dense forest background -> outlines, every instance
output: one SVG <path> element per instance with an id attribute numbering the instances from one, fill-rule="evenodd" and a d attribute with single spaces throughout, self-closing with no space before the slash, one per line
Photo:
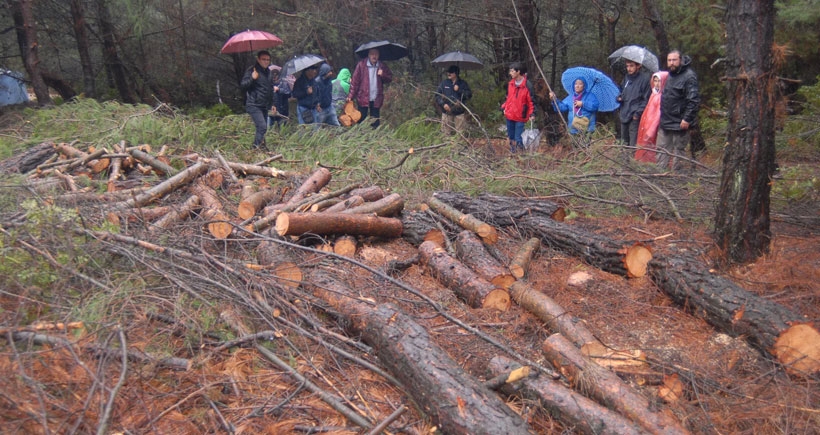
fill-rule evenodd
<path id="1" fill-rule="evenodd" d="M 438 55 L 455 49 L 470 52 L 484 61 L 487 68 L 466 76 L 478 93 L 474 103 L 478 109 L 494 107 L 500 99 L 509 61 L 527 61 L 531 76 L 542 74 L 551 87 L 560 89 L 560 73 L 569 66 L 586 65 L 606 71 L 619 81 L 621 72 L 610 69 L 606 56 L 622 45 L 637 44 L 649 47 L 663 59 L 668 50 L 677 48 L 690 55 L 700 80 L 704 106 L 718 109 L 725 104 L 724 75 L 725 3 L 703 0 L 585 0 L 405 0 L 269 1 L 249 0 L 5 0 L 2 12 L 3 31 L 0 35 L 1 67 L 25 72 L 23 51 L 36 54 L 36 67 L 54 97 L 64 100 L 78 94 L 92 98 L 154 104 L 159 101 L 182 107 L 212 106 L 221 102 L 238 111 L 244 103 L 237 85 L 243 70 L 253 62 L 253 54 L 221 55 L 220 47 L 232 34 L 249 28 L 268 31 L 282 38 L 285 44 L 271 51 L 276 65 L 299 53 L 316 53 L 325 57 L 337 69 L 355 66 L 354 48 L 366 41 L 388 39 L 408 46 L 411 56 L 390 64 L 397 77 L 395 87 L 409 101 L 429 102 L 432 88 L 442 76 L 429 62 Z M 780 72 L 782 93 L 791 94 L 801 84 L 813 84 L 820 73 L 820 3 L 816 0 L 785 0 L 777 2 L 776 41 L 786 59 Z"/>

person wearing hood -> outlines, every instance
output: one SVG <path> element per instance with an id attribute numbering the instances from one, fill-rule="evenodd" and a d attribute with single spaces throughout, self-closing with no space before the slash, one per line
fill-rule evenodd
<path id="1" fill-rule="evenodd" d="M 639 161 L 655 163 L 657 158 L 655 150 L 657 136 L 660 120 L 660 106 L 662 94 L 664 88 L 668 77 L 668 71 L 660 71 L 653 74 L 651 82 L 652 92 L 641 117 L 637 134 L 635 159 Z"/>
<path id="2" fill-rule="evenodd" d="M 344 105 L 345 105 L 350 89 L 350 85 L 351 75 L 350 70 L 346 68 L 342 68 L 337 75 L 336 79 L 332 81 L 332 103 L 337 113 L 337 116 L 342 114 Z"/>
<path id="3" fill-rule="evenodd" d="M 294 84 L 292 92 L 292 96 L 297 99 L 297 117 L 299 125 L 308 124 L 312 124 L 318 120 L 319 94 L 315 79 L 318 74 L 318 66 L 313 66 L 302 71 L 301 75 L 297 79 Z"/>
<path id="4" fill-rule="evenodd" d="M 465 112 L 464 103 L 472 97 L 472 92 L 468 83 L 460 78 L 460 67 L 453 65 L 447 69 L 447 78 L 442 81 L 436 90 L 435 99 L 438 106 L 442 108 L 441 130 L 444 135 L 454 132 L 459 134 L 465 130 L 467 125 L 467 116 Z"/>
<path id="5" fill-rule="evenodd" d="M 268 119 L 268 127 L 275 125 L 279 127 L 286 123 L 289 118 L 289 99 L 291 96 L 291 86 L 292 82 L 287 78 L 281 77 L 281 69 L 269 68 L 271 71 L 271 77 L 273 88 L 273 107 Z"/>
<path id="6" fill-rule="evenodd" d="M 535 108 L 533 100 L 533 91 L 527 81 L 526 68 L 521 62 L 515 62 L 511 64 L 509 72 L 511 79 L 508 83 L 505 102 L 500 106 L 506 119 L 506 125 L 509 142 L 510 152 L 514 154 L 525 149 L 523 143 L 522 136 L 526 122 L 534 118 L 535 114 Z"/>
<path id="7" fill-rule="evenodd" d="M 596 126 L 596 116 L 599 105 L 598 99 L 589 89 L 586 80 L 582 77 L 577 77 L 573 83 L 573 92 L 562 100 L 557 102 L 554 93 L 550 92 L 550 97 L 555 103 L 556 108 L 562 112 L 568 112 L 567 122 L 569 127 L 569 133 L 572 135 L 580 134 L 583 138 L 583 146 L 589 145 L 589 138 Z M 587 125 L 581 131 L 581 123 L 577 122 L 575 118 L 586 119 Z"/>
<path id="8" fill-rule="evenodd" d="M 679 50 L 673 50 L 667 54 L 668 77 L 661 96 L 660 127 L 657 139 L 658 156 L 657 161 L 658 165 L 665 169 L 675 170 L 679 169 L 681 157 L 685 156 L 685 149 L 690 140 L 690 128 L 696 124 L 700 101 L 698 82 L 696 74 L 691 68 L 691 57 L 682 55 Z"/>
<path id="9" fill-rule="evenodd" d="M 392 83 L 393 74 L 389 67 L 383 62 L 379 60 L 380 52 L 378 48 L 373 48 L 368 51 L 367 57 L 358 62 L 352 75 L 348 100 L 356 102 L 362 120 L 369 116 L 374 118 L 371 127 L 376 128 L 380 125 L 380 110 L 384 102 L 384 85 Z"/>
<path id="10" fill-rule="evenodd" d="M 246 102 L 245 100 L 246 112 L 250 115 L 255 127 L 255 135 L 253 144 L 253 148 L 266 149 L 265 136 L 267 131 L 268 121 L 267 123 L 268 112 L 273 109 L 273 85 L 271 79 L 271 73 L 268 67 L 271 61 L 271 56 L 269 51 L 258 51 L 256 64 L 247 69 L 240 82 L 240 88 L 246 93 Z"/>
<path id="11" fill-rule="evenodd" d="M 648 72 L 644 71 L 640 64 L 633 61 L 627 60 L 625 63 L 627 73 L 623 80 L 620 94 L 617 99 L 621 104 L 619 116 L 621 125 L 620 134 L 620 140 L 623 145 L 627 145 L 633 148 L 636 146 L 638 130 L 641 117 L 651 94 L 650 75 Z"/>
<path id="12" fill-rule="evenodd" d="M 334 73 L 332 68 L 328 63 L 324 63 L 319 67 L 318 74 L 315 80 L 318 93 L 319 104 L 317 108 L 318 116 L 316 120 L 317 124 L 325 124 L 335 126 L 340 126 L 336 111 L 332 104 L 332 81 Z"/>

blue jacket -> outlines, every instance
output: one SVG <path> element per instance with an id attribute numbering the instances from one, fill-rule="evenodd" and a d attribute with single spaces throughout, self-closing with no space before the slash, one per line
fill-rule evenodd
<path id="1" fill-rule="evenodd" d="M 332 78 L 325 78 L 325 75 L 332 70 L 331 66 L 326 63 L 324 63 L 320 66 L 318 75 L 315 79 L 316 83 L 316 88 L 318 91 L 318 97 L 320 106 L 324 109 L 330 107 L 332 103 Z"/>
<path id="2" fill-rule="evenodd" d="M 595 130 L 596 120 L 596 116 L 599 105 L 599 101 L 595 95 L 588 91 L 589 88 L 585 79 L 579 77 L 584 83 L 584 90 L 581 97 L 583 105 L 580 109 L 580 114 L 574 106 L 574 92 L 561 101 L 556 103 L 558 110 L 562 112 L 568 112 L 568 117 L 567 121 L 569 126 L 569 134 L 577 134 L 579 131 L 572 127 L 572 123 L 575 116 L 578 115 L 589 118 L 589 125 L 587 131 L 592 132 Z"/>
<path id="3" fill-rule="evenodd" d="M 305 72 L 303 72 L 297 79 L 294 84 L 292 92 L 292 96 L 297 99 L 297 104 L 303 108 L 316 109 L 319 102 L 319 94 L 317 85 L 315 79 L 308 79 Z M 313 87 L 313 93 L 307 93 L 308 87 Z"/>

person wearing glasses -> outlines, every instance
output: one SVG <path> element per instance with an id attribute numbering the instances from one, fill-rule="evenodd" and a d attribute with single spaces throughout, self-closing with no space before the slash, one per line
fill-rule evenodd
<path id="1" fill-rule="evenodd" d="M 442 134 L 447 135 L 454 133 L 460 134 L 465 130 L 467 123 L 467 117 L 464 103 L 472 97 L 472 92 L 468 83 L 459 77 L 460 69 L 457 65 L 451 65 L 447 71 L 447 78 L 441 82 L 436 91 L 435 100 L 438 106 L 442 109 L 441 126 L 441 130 Z"/>
<path id="2" fill-rule="evenodd" d="M 269 67 L 271 60 L 271 56 L 269 52 L 264 50 L 257 53 L 257 62 L 246 71 L 240 83 L 240 88 L 245 92 L 246 98 L 245 104 L 246 112 L 250 115 L 256 130 L 253 145 L 257 149 L 267 149 L 265 141 L 265 137 L 267 130 L 267 122 L 268 112 L 272 110 L 273 106 L 273 84 L 271 80 L 271 73 Z"/>

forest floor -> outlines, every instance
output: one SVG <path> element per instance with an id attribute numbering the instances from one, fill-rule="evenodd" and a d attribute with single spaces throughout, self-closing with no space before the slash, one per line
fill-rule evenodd
<path id="1" fill-rule="evenodd" d="M 405 404 L 407 408 L 384 433 L 435 434 L 435 426 L 401 386 L 335 350 L 339 348 L 383 369 L 371 346 L 350 335 L 333 310 L 301 287 L 284 289 L 264 271 L 233 272 L 252 260 L 259 239 L 216 241 L 202 236 L 201 223 L 186 223 L 150 242 L 191 252 L 201 260 L 218 259 L 223 268 L 116 242 L 85 237 L 88 251 L 113 255 L 99 265 L 125 277 L 106 299 L 92 294 L 49 296 L 55 305 L 42 305 L 45 296 L 37 289 L 5 289 L 0 295 L 0 323 L 8 335 L 24 319 L 48 318 L 55 311 L 68 323 L 78 307 L 106 301 L 97 323 L 60 335 L 73 345 L 34 346 L 22 341 L 0 343 L 0 405 L 0 433 L 90 433 L 107 422 L 107 433 L 297 433 L 354 434 L 367 433 L 334 410 L 318 394 L 264 357 L 257 346 L 269 348 L 291 367 L 375 425 Z M 746 340 L 718 330 L 665 295 L 648 276 L 630 279 L 603 271 L 544 245 L 531 262 L 524 280 L 583 321 L 601 342 L 615 349 L 643 351 L 646 356 L 645 374 L 622 378 L 656 407 L 670 411 L 692 434 L 820 434 L 820 377 L 790 375 L 768 354 L 750 346 Z M 554 331 L 515 303 L 505 312 L 468 307 L 418 263 L 392 276 L 437 303 L 437 307 L 361 266 L 324 252 L 293 250 L 301 269 L 327 271 L 350 287 L 358 301 L 393 304 L 425 328 L 434 344 L 446 351 L 459 367 L 480 381 L 488 379 L 487 363 L 495 356 L 517 354 L 527 360 L 549 367 L 541 345 Z M 771 251 L 754 263 L 719 272 L 743 288 L 806 316 L 807 322 L 820 323 L 820 228 L 793 220 L 773 218 Z M 645 241 L 656 253 L 697 252 L 709 268 L 713 243 L 708 225 L 670 219 L 623 216 L 579 216 L 567 222 L 575 227 L 619 241 Z M 380 240 L 362 239 L 354 260 L 379 271 L 390 261 L 415 257 L 417 248 L 404 239 Z M 532 399 L 514 396 L 503 399 L 538 434 L 575 433 L 577 429 L 558 420 Z M 225 318 L 227 312 L 237 312 L 251 331 L 275 331 L 268 339 L 215 350 L 233 336 Z M 154 360 L 121 362 L 120 348 L 187 359 L 192 364 L 188 370 L 173 370 Z M 496 248 L 510 259 L 526 238 L 510 227 L 502 229 Z M 663 400 L 658 393 L 664 378 L 675 375 L 682 381 L 683 393 L 675 400 Z M 442 316 L 439 309 L 502 343 L 504 349 Z M 145 283 L 152 291 L 138 294 L 126 292 L 128 281 Z M 119 231 L 141 240 L 150 236 L 135 224 Z M 100 219 L 100 206 L 81 210 L 89 222 Z M 570 277 L 583 271 L 591 279 L 576 285 Z M 89 285 L 85 276 L 71 276 L 75 286 Z M 33 249 L 55 253 L 45 241 Z M 568 150 L 544 147 L 541 152 L 559 154 Z M 814 203 L 807 215 L 817 218 L 820 207 Z M 495 153 L 505 155 L 503 141 L 497 141 Z M 88 350 L 93 345 L 115 349 L 109 352 Z M 258 290 L 269 305 L 259 305 Z M 702 156 L 709 165 L 716 156 Z"/>

